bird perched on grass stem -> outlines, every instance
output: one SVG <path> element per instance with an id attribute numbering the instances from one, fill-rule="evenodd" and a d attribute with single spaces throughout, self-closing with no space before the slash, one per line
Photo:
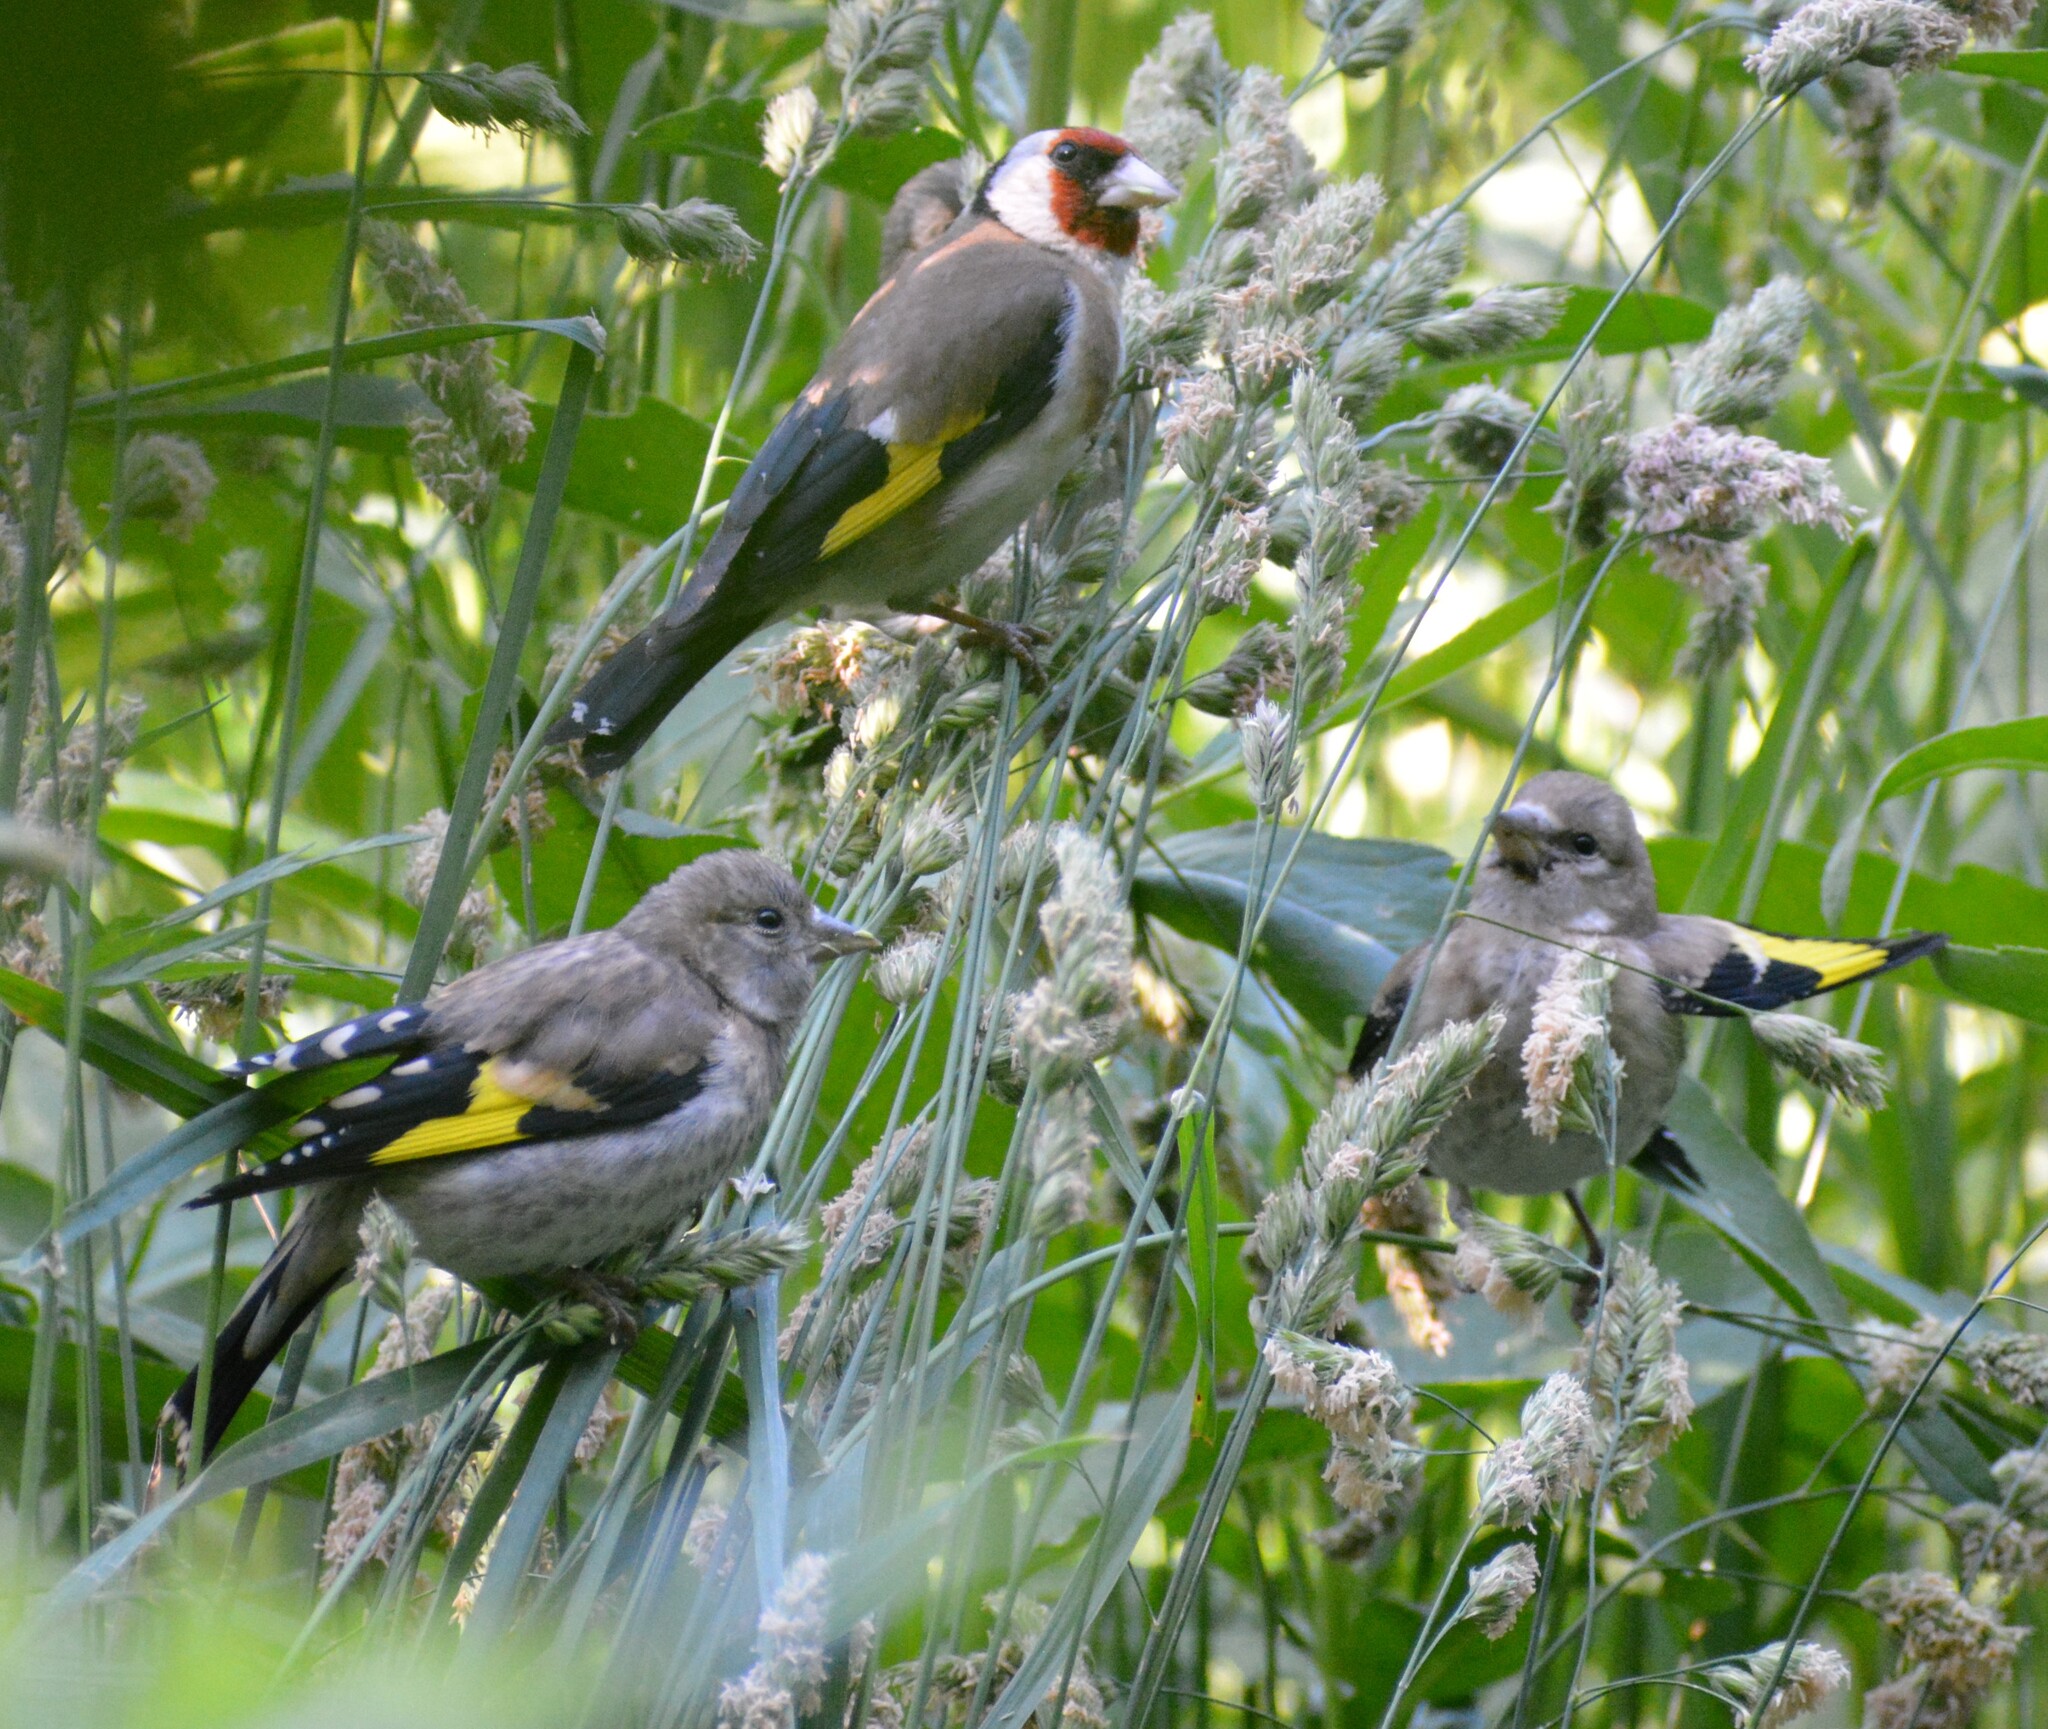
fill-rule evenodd
<path id="1" fill-rule="evenodd" d="M 740 478 L 717 530 L 677 599 L 590 676 L 550 738 L 582 741 L 585 764 L 604 770 L 624 763 L 687 692 L 757 628 L 806 607 L 834 602 L 931 614 L 961 625 L 1014 654 L 1029 655 L 1022 630 L 969 616 L 938 601 L 939 594 L 978 567 L 1077 464 L 1112 398 L 1121 354 L 1117 283 L 1137 248 L 1140 211 L 1175 197 L 1175 189 L 1112 134 L 1073 127 L 1028 135 L 988 171 L 969 206 L 937 239 L 903 261 L 878 288 Z"/>
<path id="2" fill-rule="evenodd" d="M 1883 973 L 1943 947 L 1940 933 L 1841 941 L 1782 937 L 1716 918 L 1659 912 L 1653 868 L 1630 808 L 1608 784 L 1582 774 L 1554 770 L 1529 779 L 1498 817 L 1464 917 L 1448 932 L 1432 963 L 1428 944 L 1407 953 L 1389 972 L 1368 1015 L 1350 1069 L 1356 1079 L 1386 1055 L 1405 1011 L 1414 1038 L 1499 1006 L 1507 1016 L 1493 1056 L 1467 1096 L 1428 1144 L 1429 1169 L 1455 1184 L 1522 1195 L 1564 1190 L 1578 1209 L 1573 1186 L 1608 1169 L 1601 1138 L 1569 1127 L 1548 1139 L 1531 1120 L 1523 1063 L 1540 997 L 1567 962 L 1588 951 L 1614 963 L 1606 1035 L 1622 1070 L 1614 1116 L 1617 1162 L 1658 1162 L 1683 1181 L 1691 1172 L 1680 1149 L 1660 1132 L 1685 1055 L 1682 1016 L 1761 1013 Z"/>
<path id="3" fill-rule="evenodd" d="M 364 1207 L 377 1195 L 405 1221 L 425 1257 L 466 1279 L 575 1272 L 616 1251 L 660 1242 L 752 1156 L 782 1088 L 788 1048 L 821 967 L 832 957 L 879 948 L 876 939 L 818 910 L 784 866 L 754 851 L 714 852 L 675 871 L 612 929 L 543 944 L 477 969 L 414 1004 L 364 1016 L 234 1066 L 233 1075 L 297 1072 L 366 1057 L 390 1059 L 382 1073 L 335 1096 L 293 1125 L 290 1152 L 220 1184 L 191 1204 L 202 1206 L 290 1186 L 300 1202 L 276 1248 L 215 1341 L 202 1457 L 212 1450 L 271 1359 L 355 1264 Z M 173 1398 L 168 1413 L 189 1430 L 198 1390 L 196 1369 Z"/>

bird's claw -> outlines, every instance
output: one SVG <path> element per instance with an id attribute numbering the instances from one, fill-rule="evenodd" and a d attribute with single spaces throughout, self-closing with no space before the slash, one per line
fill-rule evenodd
<path id="1" fill-rule="evenodd" d="M 563 1274 L 560 1284 L 572 1302 L 594 1311 L 603 1336 L 613 1347 L 626 1348 L 634 1342 L 640 1329 L 640 1291 L 633 1282 L 618 1276 L 577 1269 Z"/>
<path id="2" fill-rule="evenodd" d="M 926 614 L 957 626 L 978 645 L 1012 660 L 1018 664 L 1026 681 L 1035 688 L 1043 688 L 1047 682 L 1045 669 L 1036 651 L 1054 641 L 1051 632 L 1027 623 L 987 619 L 957 608 L 927 602 L 921 608 Z"/>

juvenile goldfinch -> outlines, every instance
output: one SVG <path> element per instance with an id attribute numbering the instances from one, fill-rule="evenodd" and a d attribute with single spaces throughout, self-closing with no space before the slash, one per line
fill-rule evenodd
<path id="1" fill-rule="evenodd" d="M 1491 1058 L 1467 1096 L 1428 1144 L 1431 1173 L 1460 1185 L 1522 1195 L 1564 1190 L 1607 1169 L 1599 1139 L 1570 1129 L 1541 1139 L 1524 1113 L 1529 1100 L 1522 1062 L 1537 997 L 1573 950 L 1596 952 L 1615 963 L 1607 1035 L 1624 1068 L 1618 1101 L 1617 1151 L 1623 1164 L 1644 1156 L 1689 1175 L 1681 1150 L 1659 1132 L 1686 1053 L 1681 1016 L 1766 1011 L 1878 975 L 1943 947 L 1939 933 L 1855 940 L 1801 939 L 1762 932 L 1716 918 L 1660 913 L 1651 863 L 1630 808 L 1609 785 L 1583 774 L 1554 770 L 1528 780 L 1496 820 L 1467 911 L 1446 936 L 1409 1023 L 1411 1037 L 1500 1006 L 1507 1018 Z M 1385 978 L 1364 1026 L 1349 1072 L 1360 1078 L 1386 1053 L 1429 954 L 1425 944 L 1403 956 Z"/>
<path id="2" fill-rule="evenodd" d="M 933 613 L 1022 649 L 1021 638 L 939 604 L 935 597 L 984 562 L 1080 459 L 1111 400 L 1120 365 L 1119 284 L 1138 243 L 1140 210 L 1174 198 L 1174 187 L 1109 133 L 1077 128 L 1028 135 L 987 172 L 966 211 L 883 281 L 739 480 L 718 528 L 676 601 L 591 675 L 550 738 L 584 741 L 584 762 L 600 770 L 623 764 L 686 693 L 757 628 L 803 608 L 828 603 Z"/>
<path id="3" fill-rule="evenodd" d="M 784 866 L 754 851 L 716 851 L 675 871 L 612 929 L 542 944 L 464 975 L 416 1003 L 361 1017 L 230 1068 L 237 1075 L 302 1071 L 371 1055 L 391 1059 L 383 1073 L 334 1097 L 294 1124 L 294 1150 L 211 1189 L 194 1206 L 286 1187 L 300 1189 L 299 1205 L 274 1252 L 222 1329 L 214 1353 L 204 1457 L 272 1359 L 355 1263 L 364 1206 L 378 1195 L 409 1225 L 421 1254 L 465 1279 L 576 1271 L 613 1252 L 662 1240 L 752 1156 L 784 1082 L 787 1049 L 822 965 L 834 956 L 877 949 L 877 940 L 816 908 Z M 198 1387 L 195 1370 L 168 1408 L 189 1429 Z"/>

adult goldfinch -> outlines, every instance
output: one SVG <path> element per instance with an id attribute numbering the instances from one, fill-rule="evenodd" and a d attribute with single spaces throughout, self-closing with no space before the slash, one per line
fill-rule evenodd
<path id="1" fill-rule="evenodd" d="M 542 944 L 483 967 L 435 991 L 423 1002 L 361 1017 L 234 1066 L 231 1075 L 296 1072 L 369 1056 L 390 1059 L 378 1077 L 342 1092 L 293 1125 L 294 1150 L 211 1189 L 194 1206 L 291 1186 L 300 1202 L 278 1245 L 215 1341 L 203 1454 L 210 1452 L 271 1359 L 355 1263 L 364 1206 L 378 1195 L 405 1220 L 423 1255 L 465 1279 L 574 1271 L 618 1250 L 661 1241 L 752 1156 L 783 1084 L 787 1049 L 822 965 L 834 956 L 878 948 L 876 940 L 817 909 L 785 867 L 756 852 L 717 851 L 675 871 L 612 929 Z M 198 1386 L 195 1370 L 169 1408 L 189 1428 Z"/>
<path id="2" fill-rule="evenodd" d="M 1490 1059 L 1466 1097 L 1428 1143 L 1431 1173 L 1465 1186 L 1524 1194 L 1564 1190 L 1607 1169 L 1599 1139 L 1569 1129 L 1546 1141 L 1532 1129 L 1521 1058 L 1538 994 L 1573 950 L 1597 952 L 1615 963 L 1607 1033 L 1624 1070 L 1619 1092 L 1617 1152 L 1623 1164 L 1644 1156 L 1687 1173 L 1680 1149 L 1659 1134 L 1685 1055 L 1682 1015 L 1726 1016 L 1769 1010 L 1881 974 L 1943 947 L 1945 936 L 1925 933 L 1859 940 L 1793 939 L 1711 917 L 1660 913 L 1652 865 L 1630 808 L 1608 784 L 1583 774 L 1555 770 L 1529 779 L 1496 819 L 1465 917 L 1452 927 L 1431 965 L 1426 944 L 1402 957 L 1382 982 L 1350 1066 L 1356 1079 L 1384 1056 L 1426 965 L 1426 982 L 1408 1023 L 1415 1037 L 1499 1006 L 1508 1017 Z"/>
<path id="3" fill-rule="evenodd" d="M 1112 396 L 1120 365 L 1118 282 L 1137 246 L 1140 210 L 1172 199 L 1176 190 L 1112 134 L 1073 127 L 1026 136 L 988 171 L 968 208 L 934 241 L 904 261 L 879 287 L 739 480 L 718 529 L 675 602 L 590 677 L 551 737 L 583 740 L 585 762 L 601 770 L 625 762 L 677 702 L 731 650 L 765 623 L 821 602 L 931 612 L 937 595 L 981 564 L 1080 459 Z M 938 615 L 979 625 L 942 606 Z"/>

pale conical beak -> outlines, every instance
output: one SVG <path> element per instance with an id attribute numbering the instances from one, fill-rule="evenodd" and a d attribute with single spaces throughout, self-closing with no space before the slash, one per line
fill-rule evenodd
<path id="1" fill-rule="evenodd" d="M 1493 823 L 1492 834 L 1499 852 L 1513 865 L 1532 872 L 1541 868 L 1545 846 L 1557 833 L 1557 826 L 1547 810 L 1533 804 L 1516 803 L 1502 810 Z"/>
<path id="2" fill-rule="evenodd" d="M 885 947 L 881 939 L 848 923 L 818 911 L 812 917 L 814 951 L 827 957 L 876 952 Z"/>
<path id="3" fill-rule="evenodd" d="M 1136 155 L 1127 155 L 1102 182 L 1095 194 L 1095 202 L 1101 206 L 1122 209 L 1141 209 L 1163 205 L 1177 198 L 1179 189 Z"/>

